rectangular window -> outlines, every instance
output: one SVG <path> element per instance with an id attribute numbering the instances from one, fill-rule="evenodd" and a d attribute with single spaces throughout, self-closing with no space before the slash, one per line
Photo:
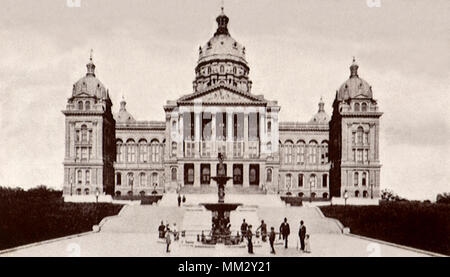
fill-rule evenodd
<path id="1" fill-rule="evenodd" d="M 88 148 L 85 147 L 81 148 L 81 161 L 87 161 L 87 156 L 88 154 L 87 149 Z"/>
<path id="2" fill-rule="evenodd" d="M 204 185 L 210 185 L 210 179 L 211 175 L 210 168 L 210 164 L 201 164 L 201 184 Z"/>
<path id="3" fill-rule="evenodd" d="M 357 154 L 357 161 L 360 163 L 364 162 L 363 161 L 363 151 L 362 149 L 358 149 Z"/>
<path id="4" fill-rule="evenodd" d="M 194 183 L 194 164 L 185 164 L 184 167 L 184 181 L 185 185 L 193 185 Z"/>
<path id="5" fill-rule="evenodd" d="M 328 176 L 329 175 L 326 174 L 322 175 L 322 184 L 323 188 L 327 188 L 328 184 Z"/>
<path id="6" fill-rule="evenodd" d="M 233 184 L 236 185 L 242 185 L 243 183 L 243 175 L 242 177 L 243 169 L 243 165 L 241 164 L 234 164 L 233 167 Z"/>
<path id="7" fill-rule="evenodd" d="M 303 174 L 299 174 L 298 177 L 298 187 L 301 187 L 299 188 L 303 187 L 304 180 L 304 176 Z"/>
<path id="8" fill-rule="evenodd" d="M 259 185 L 259 164 L 250 164 L 249 173 L 249 181 L 250 185 L 255 185 L 255 186 Z"/>

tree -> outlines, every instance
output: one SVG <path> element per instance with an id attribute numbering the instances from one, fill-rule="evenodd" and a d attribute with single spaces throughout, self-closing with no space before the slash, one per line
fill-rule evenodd
<path id="1" fill-rule="evenodd" d="M 445 204 L 450 204 L 450 193 L 441 193 L 443 194 L 438 194 L 436 198 L 436 203 Z"/>

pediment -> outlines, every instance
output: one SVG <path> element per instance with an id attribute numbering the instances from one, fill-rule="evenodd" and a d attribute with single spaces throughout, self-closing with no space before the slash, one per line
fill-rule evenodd
<path id="1" fill-rule="evenodd" d="M 239 103 L 248 104 L 262 104 L 266 102 L 265 100 L 250 94 L 232 90 L 225 87 L 221 87 L 212 90 L 193 94 L 185 96 L 179 99 L 178 102 L 187 103 L 185 102 L 199 103 L 222 104 L 235 104 Z"/>

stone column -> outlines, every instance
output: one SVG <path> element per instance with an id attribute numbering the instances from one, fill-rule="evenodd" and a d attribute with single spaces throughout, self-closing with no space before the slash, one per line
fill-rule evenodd
<path id="1" fill-rule="evenodd" d="M 216 113 L 213 111 L 211 114 L 211 154 L 213 158 L 216 157 L 217 157 L 216 148 Z"/>
<path id="2" fill-rule="evenodd" d="M 179 126 L 178 134 L 179 136 L 177 141 L 178 145 L 178 155 L 179 157 L 183 157 L 184 155 L 183 151 L 184 147 L 184 130 L 183 117 L 183 113 L 180 113 L 179 116 L 179 123 L 178 128 Z"/>
<path id="3" fill-rule="evenodd" d="M 247 162 L 246 161 L 243 165 L 243 170 L 242 174 L 243 178 L 243 187 L 249 187 L 249 163 Z"/>
<path id="4" fill-rule="evenodd" d="M 259 155 L 260 157 L 261 153 L 266 153 L 262 150 L 265 149 L 266 138 L 265 125 L 265 113 L 260 111 L 259 115 L 260 119 L 259 120 L 260 126 L 259 131 L 260 131 L 259 135 L 260 139 L 260 144 Z"/>
<path id="5" fill-rule="evenodd" d="M 200 164 L 198 163 L 194 163 L 194 187 L 200 187 L 201 176 L 199 175 L 201 174 L 200 169 Z"/>
<path id="6" fill-rule="evenodd" d="M 232 111 L 228 110 L 227 109 L 226 115 L 227 113 L 227 154 L 227 158 L 229 158 L 233 157 L 233 115 Z"/>
<path id="7" fill-rule="evenodd" d="M 195 112 L 194 115 L 194 132 L 195 152 L 194 156 L 197 157 L 200 155 L 200 146 L 201 124 L 200 117 L 201 113 L 199 112 Z"/>
<path id="8" fill-rule="evenodd" d="M 244 112 L 244 158 L 248 158 L 248 149 L 249 143 L 248 145 L 249 137 L 249 122 L 248 113 L 246 112 Z"/>

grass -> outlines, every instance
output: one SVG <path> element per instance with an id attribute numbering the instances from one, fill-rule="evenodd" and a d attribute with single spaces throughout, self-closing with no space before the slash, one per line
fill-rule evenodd
<path id="1" fill-rule="evenodd" d="M 118 214 L 122 206 L 106 203 L 70 203 L 64 203 L 62 197 L 62 192 L 48 189 L 44 187 L 40 187 L 26 191 L 20 189 L 0 188 L 0 249 L 5 249 L 31 243 L 84 232 L 92 230 L 92 226 L 99 223 L 105 217 Z"/>
<path id="2" fill-rule="evenodd" d="M 401 201 L 397 202 L 388 202 L 382 203 L 378 206 L 330 206 L 320 207 L 325 216 L 338 219 L 346 226 L 350 228 L 351 233 L 399 244 L 448 255 L 450 255 L 450 204 L 445 204 L 427 203 L 412 201 Z"/>

